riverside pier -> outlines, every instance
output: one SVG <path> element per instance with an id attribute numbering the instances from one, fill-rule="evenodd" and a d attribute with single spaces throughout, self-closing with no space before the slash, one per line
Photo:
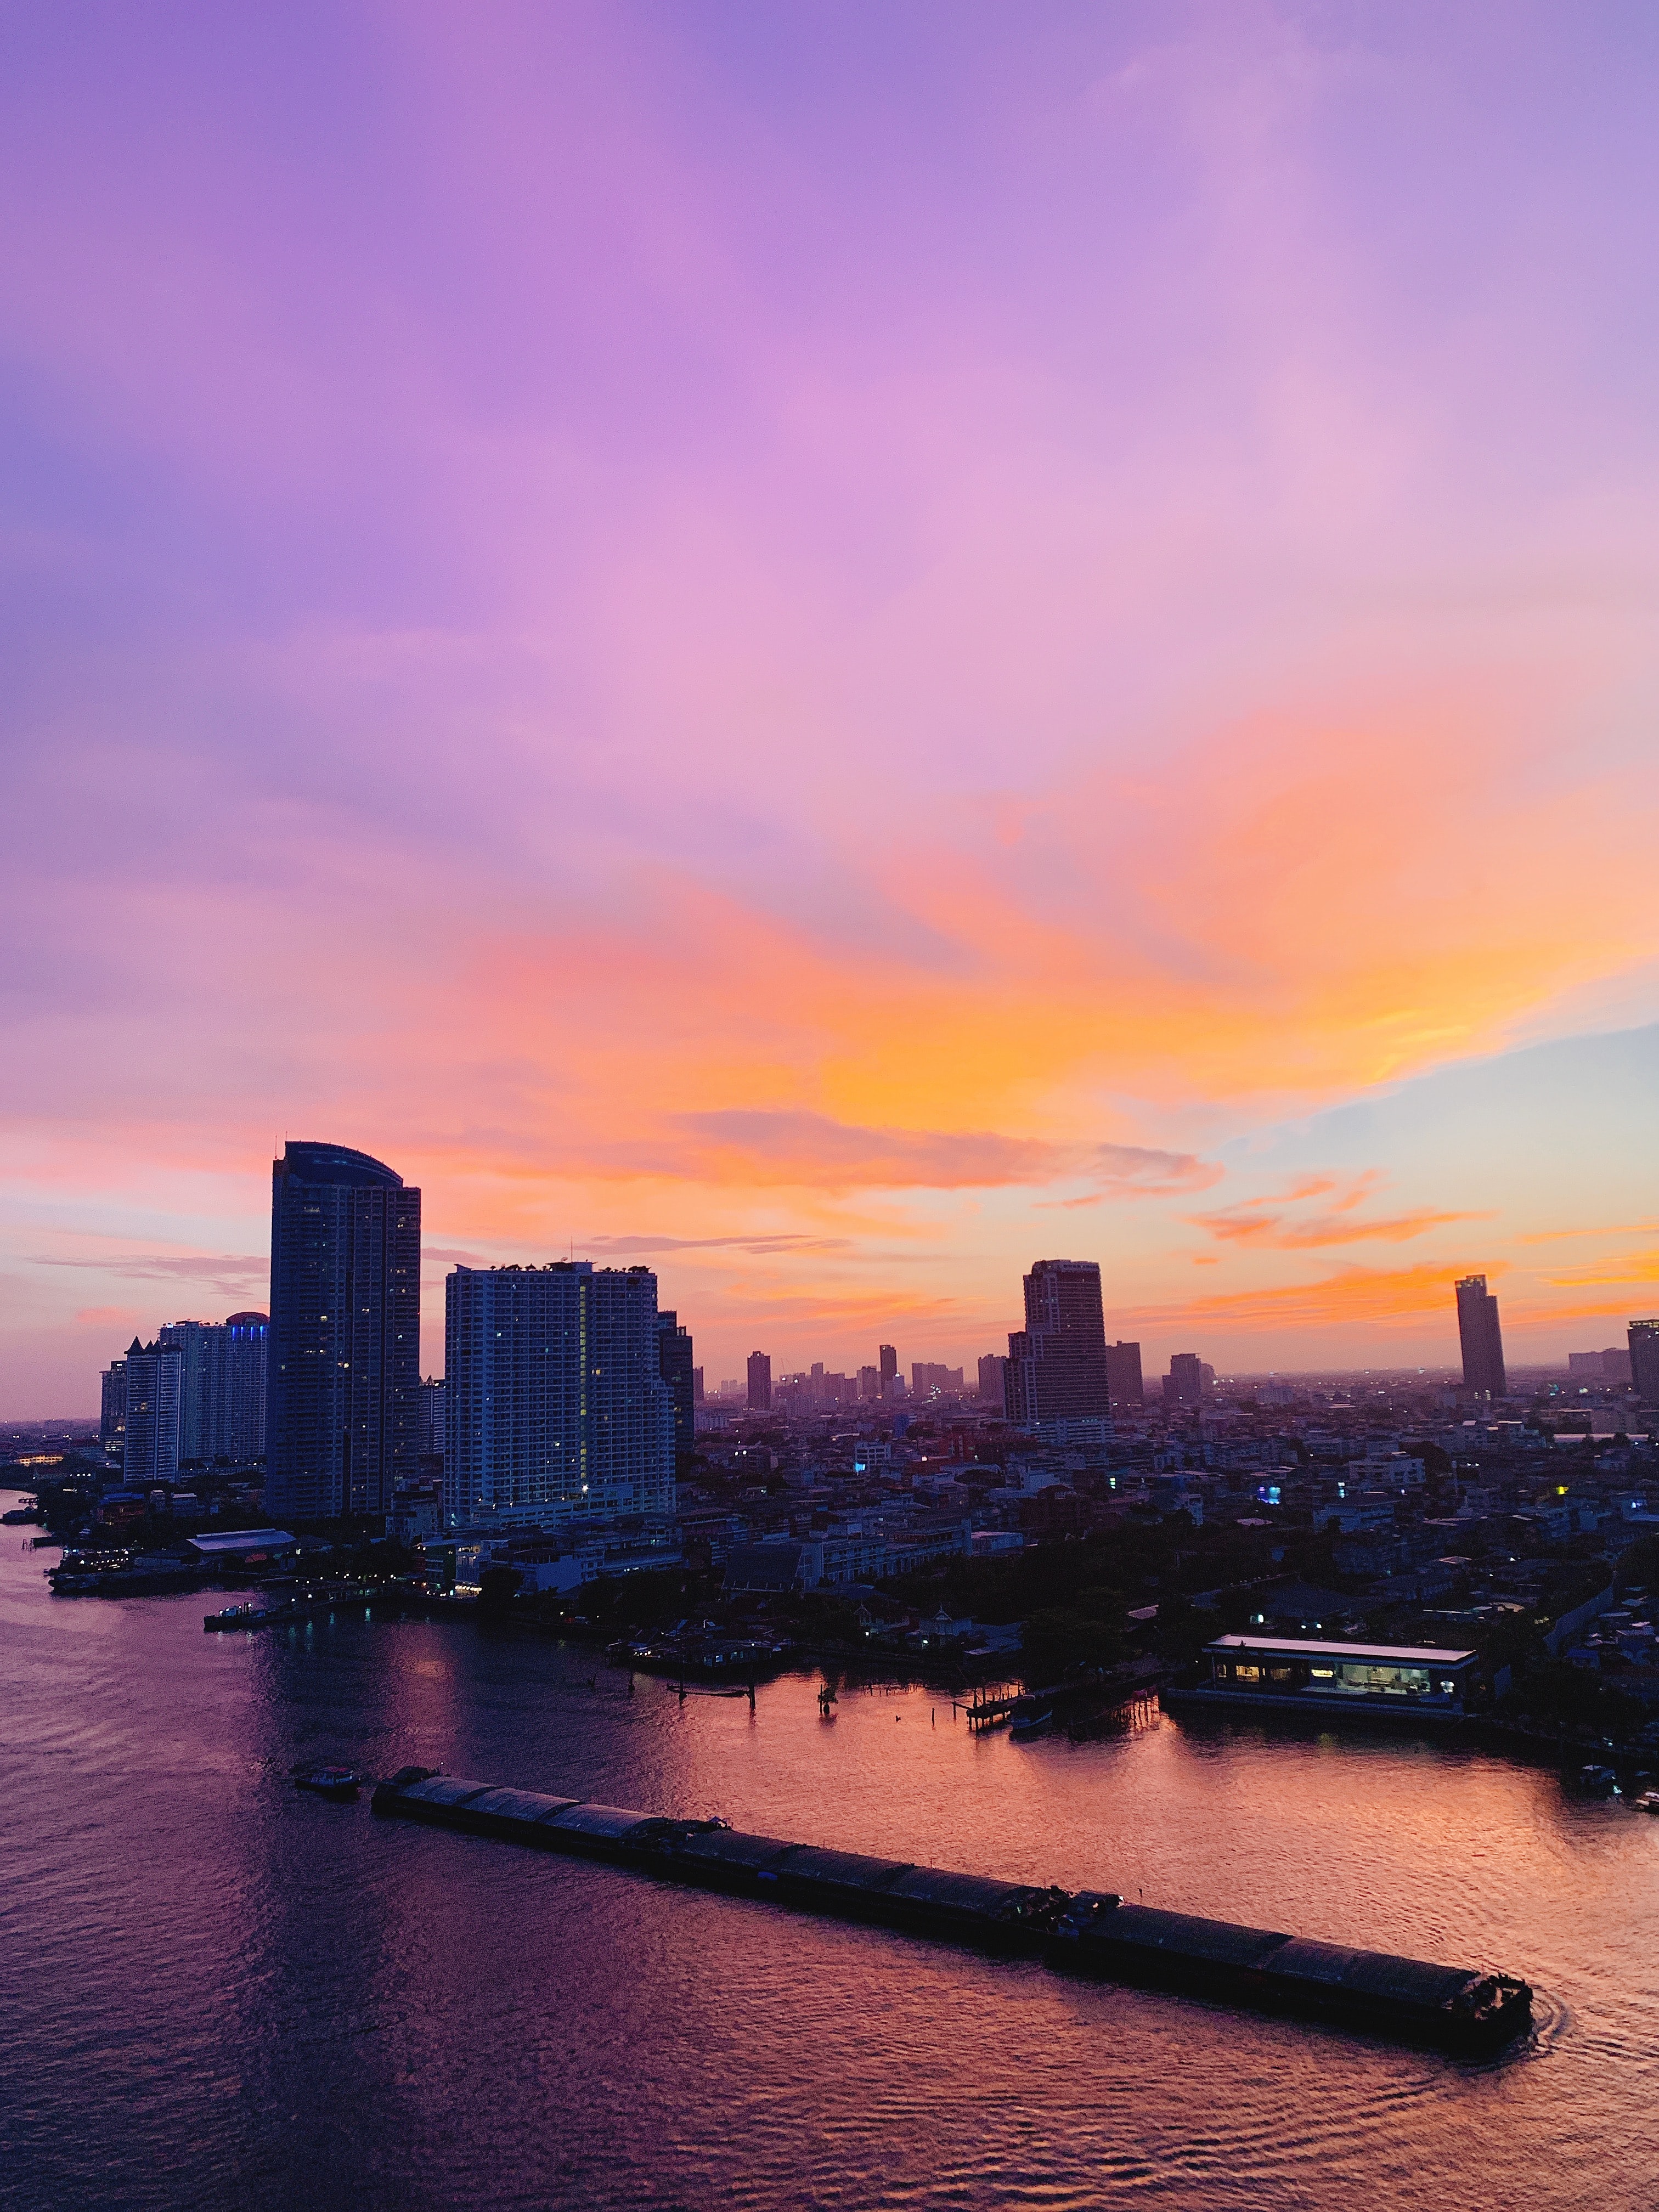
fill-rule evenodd
<path id="1" fill-rule="evenodd" d="M 1292 2014 L 1476 2057 L 1498 2050 L 1529 2028 L 1532 1990 L 1515 1977 L 1379 1954 L 1124 1902 L 1117 1894 L 1010 1882 L 737 1832 L 722 1820 L 677 1819 L 406 1769 L 374 1789 L 374 1813 L 593 1859 L 671 1881 L 823 1914 L 880 1923 L 920 1936 L 1041 1958 L 1054 1970 L 1170 1989 L 1258 2010 Z"/>

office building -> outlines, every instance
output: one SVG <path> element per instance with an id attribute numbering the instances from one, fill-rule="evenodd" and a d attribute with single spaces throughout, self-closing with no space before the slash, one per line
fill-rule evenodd
<path id="1" fill-rule="evenodd" d="M 319 1143 L 289 1143 L 273 1169 L 265 1508 L 285 1522 L 356 1515 L 383 1519 L 398 1487 L 419 1475 L 421 1415 L 419 1358 L 421 1194 L 384 1164 L 350 1148 Z"/>
<path id="2" fill-rule="evenodd" d="M 1100 1269 L 1096 1262 L 1039 1260 L 1024 1279 L 1025 1328 L 1010 1335 L 1005 1402 L 1008 1419 L 1027 1426 L 1060 1419 L 1109 1417 L 1109 1405 Z"/>
<path id="3" fill-rule="evenodd" d="M 1639 1399 L 1646 1403 L 1659 1404 L 1659 1318 L 1632 1321 L 1628 1327 L 1628 1340 L 1632 1383 Z"/>
<path id="4" fill-rule="evenodd" d="M 769 1355 L 756 1351 L 749 1356 L 747 1362 L 746 1403 L 750 1411 L 770 1411 L 772 1403 L 771 1362 Z"/>
<path id="5" fill-rule="evenodd" d="M 674 1445 L 677 1458 L 695 1450 L 695 1408 L 698 1399 L 697 1370 L 693 1365 L 694 1346 L 690 1333 L 678 1324 L 675 1310 L 660 1310 L 657 1316 L 659 1366 L 659 1376 L 670 1392 L 673 1409 Z"/>
<path id="6" fill-rule="evenodd" d="M 115 1358 L 100 1375 L 100 1444 L 106 1451 L 121 1449 L 124 1443 L 126 1402 L 126 1376 L 125 1358 Z"/>
<path id="7" fill-rule="evenodd" d="M 881 1379 L 878 1368 L 873 1365 L 865 1365 L 857 1370 L 858 1395 L 860 1401 L 872 1401 L 878 1400 L 881 1395 Z"/>
<path id="8" fill-rule="evenodd" d="M 705 1398 L 704 1370 L 700 1366 L 695 1366 L 692 1370 L 693 1401 L 694 1406 L 704 1403 Z"/>
<path id="9" fill-rule="evenodd" d="M 219 1325 L 191 1321 L 167 1324 L 159 1332 L 159 1340 L 176 1346 L 180 1356 L 180 1461 L 186 1463 L 210 1462 L 221 1458 L 246 1462 L 264 1455 L 270 1333 L 265 1314 L 250 1311 L 235 1314 Z"/>
<path id="10" fill-rule="evenodd" d="M 1113 1406 L 1139 1407 L 1144 1404 L 1144 1386 L 1139 1343 L 1120 1341 L 1106 1347 L 1107 1374 L 1109 1400 Z"/>
<path id="11" fill-rule="evenodd" d="M 648 1268 L 603 1269 L 586 1261 L 559 1261 L 540 1267 L 457 1268 L 446 1280 L 446 1511 L 452 1522 L 534 1527 L 550 1531 L 632 1516 L 672 1514 L 675 1504 L 673 1401 L 661 1374 L 656 1279 Z"/>
<path id="12" fill-rule="evenodd" d="M 135 1336 L 125 1358 L 125 1408 L 123 1447 L 123 1483 L 126 1489 L 141 1492 L 175 1483 L 179 1468 L 180 1426 L 180 1355 L 179 1346 L 157 1340 L 145 1346 Z"/>
<path id="13" fill-rule="evenodd" d="M 900 1395 L 897 1385 L 897 1363 L 896 1348 L 889 1344 L 878 1346 L 878 1369 L 880 1379 L 880 1397 L 889 1399 Z"/>
<path id="14" fill-rule="evenodd" d="M 977 1366 L 979 1397 L 1000 1408 L 1004 1405 L 1006 1356 L 999 1354 L 988 1354 L 980 1357 Z"/>
<path id="15" fill-rule="evenodd" d="M 1498 1399 L 1508 1395 L 1498 1302 L 1487 1291 L 1485 1275 L 1474 1275 L 1457 1280 L 1455 1291 L 1465 1388 Z"/>

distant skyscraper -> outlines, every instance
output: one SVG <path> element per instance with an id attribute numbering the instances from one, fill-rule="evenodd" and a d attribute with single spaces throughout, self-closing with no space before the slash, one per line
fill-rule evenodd
<path id="1" fill-rule="evenodd" d="M 191 1321 L 167 1324 L 160 1331 L 160 1340 L 177 1346 L 180 1355 L 180 1461 L 210 1462 L 222 1457 L 239 1461 L 255 1460 L 264 1453 L 269 1347 L 268 1318 L 262 1313 L 244 1311 L 220 1325 Z"/>
<path id="2" fill-rule="evenodd" d="M 1105 1348 L 1109 1399 L 1113 1406 L 1140 1406 L 1145 1402 L 1140 1344 L 1121 1340 Z"/>
<path id="3" fill-rule="evenodd" d="M 749 1356 L 747 1363 L 747 1406 L 751 1410 L 770 1410 L 772 1400 L 771 1365 L 770 1356 L 756 1351 Z"/>
<path id="4" fill-rule="evenodd" d="M 120 1449 L 124 1443 L 126 1405 L 126 1376 L 125 1358 L 115 1358 L 100 1376 L 100 1444 L 106 1451 Z"/>
<path id="5" fill-rule="evenodd" d="M 1628 1326 L 1628 1338 L 1632 1383 L 1638 1396 L 1644 1402 L 1659 1404 L 1659 1319 L 1633 1320 Z"/>
<path id="6" fill-rule="evenodd" d="M 978 1359 L 978 1396 L 1000 1408 L 1004 1403 L 1006 1356 L 994 1353 L 982 1356 Z"/>
<path id="7" fill-rule="evenodd" d="M 1457 1280 L 1455 1291 L 1465 1387 L 1498 1398 L 1508 1395 L 1498 1302 L 1487 1291 L 1485 1275 L 1474 1275 Z"/>
<path id="8" fill-rule="evenodd" d="M 880 1395 L 884 1399 L 901 1395 L 896 1388 L 898 1372 L 896 1348 L 890 1345 L 878 1346 L 878 1366 L 880 1380 Z"/>
<path id="9" fill-rule="evenodd" d="M 1201 1405 L 1206 1393 L 1205 1364 L 1196 1354 L 1173 1354 L 1164 1387 L 1164 1396 L 1166 1407 L 1195 1408 Z"/>
<path id="10" fill-rule="evenodd" d="M 1005 1403 L 1009 1419 L 1029 1425 L 1058 1419 L 1109 1417 L 1109 1403 L 1100 1270 L 1097 1262 L 1039 1260 L 1024 1279 L 1025 1328 L 1010 1335 Z"/>
<path id="11" fill-rule="evenodd" d="M 136 1336 L 125 1358 L 126 1403 L 123 1455 L 123 1481 L 127 1489 L 142 1492 L 175 1482 L 179 1468 L 180 1354 L 178 1346 L 156 1340 L 146 1346 Z"/>
<path id="12" fill-rule="evenodd" d="M 539 1267 L 457 1268 L 446 1282 L 446 1510 L 454 1520 L 555 1528 L 629 1516 L 672 1514 L 675 1501 L 673 1402 L 660 1373 L 656 1277 L 646 1267 L 597 1270 L 591 1261 L 561 1261 Z"/>
<path id="13" fill-rule="evenodd" d="M 695 1366 L 692 1370 L 693 1395 L 694 1406 L 702 1404 L 705 1400 L 704 1370 L 702 1366 Z"/>
<path id="14" fill-rule="evenodd" d="M 880 1398 L 882 1387 L 879 1369 L 874 1365 L 860 1366 L 857 1372 L 859 1395 L 861 1401 L 875 1401 Z"/>
<path id="15" fill-rule="evenodd" d="M 419 1350 L 421 1194 L 382 1163 L 349 1148 L 318 1143 L 289 1143 L 274 1167 L 265 1507 L 279 1521 L 387 1513 L 398 1484 L 418 1473 L 420 1435 Z"/>
<path id="16" fill-rule="evenodd" d="M 674 1445 L 677 1456 L 695 1450 L 695 1407 L 697 1397 L 693 1340 L 690 1332 L 679 1325 L 674 1310 L 659 1310 L 657 1316 L 659 1376 L 672 1395 L 674 1419 Z"/>
<path id="17" fill-rule="evenodd" d="M 419 1423 L 419 1454 L 423 1458 L 442 1458 L 446 1447 L 445 1379 L 427 1377 L 419 1383 L 420 1419 Z"/>

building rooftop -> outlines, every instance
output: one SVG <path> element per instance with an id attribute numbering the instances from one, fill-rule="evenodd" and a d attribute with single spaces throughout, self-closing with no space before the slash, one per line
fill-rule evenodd
<path id="1" fill-rule="evenodd" d="M 1332 1656 L 1357 1662 L 1406 1662 L 1453 1667 L 1471 1662 L 1478 1656 L 1474 1650 L 1421 1647 L 1400 1647 L 1355 1643 L 1289 1639 L 1267 1635 L 1227 1635 L 1216 1638 L 1205 1647 L 1209 1653 L 1228 1650 L 1267 1651 L 1289 1655 Z"/>
<path id="2" fill-rule="evenodd" d="M 236 1553 L 296 1547 L 296 1538 L 288 1531 L 274 1528 L 257 1529 L 198 1535 L 187 1539 L 189 1547 L 207 1557 L 226 1556 Z"/>

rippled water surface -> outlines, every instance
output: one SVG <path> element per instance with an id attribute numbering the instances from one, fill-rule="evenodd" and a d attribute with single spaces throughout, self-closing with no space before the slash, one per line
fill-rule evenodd
<path id="1" fill-rule="evenodd" d="M 1659 2195 L 1659 1820 L 1563 1797 L 1554 1775 L 1416 1741 L 1287 1735 L 1168 1719 L 1089 1745 L 976 1739 L 927 1691 L 846 1695 L 826 1725 L 808 1680 L 783 1680 L 747 1702 L 674 1692 L 641 1676 L 635 1698 L 586 1651 L 358 1614 L 279 1636 L 204 1636 L 202 1598 L 58 1601 L 9 1540 L 0 1561 L 5 1725 L 0 1759 L 0 2202 L 42 2207 L 775 2206 L 1650 2207 Z M 1069 1982 L 1043 1971 L 396 1822 L 296 1796 L 285 1777 L 301 1753 L 387 1771 L 404 1762 L 653 1809 L 722 1813 L 740 1826 L 988 1873 L 1116 1888 L 1153 1902 L 1526 1975 L 1540 1992 L 1540 2033 L 1528 2051 L 1483 2068 L 1164 1996 Z"/>

